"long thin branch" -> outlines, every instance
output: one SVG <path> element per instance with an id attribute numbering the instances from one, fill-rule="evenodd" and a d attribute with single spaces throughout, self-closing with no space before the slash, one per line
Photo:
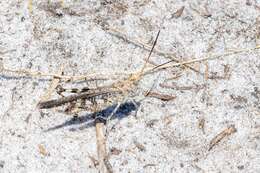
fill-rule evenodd
<path id="1" fill-rule="evenodd" d="M 260 49 L 260 45 L 258 46 L 257 46 L 253 48 L 246 49 L 236 50 L 229 52 L 223 54 L 210 56 L 201 58 L 194 59 L 179 63 L 171 64 L 169 64 L 173 62 L 173 60 L 167 62 L 159 65 L 153 68 L 152 67 L 152 70 L 159 69 L 164 69 L 172 67 L 175 67 L 183 65 L 191 64 L 196 62 L 200 62 L 204 61 L 211 60 L 219 58 L 228 56 L 237 54 L 242 53 L 249 52 L 255 50 Z M 149 70 L 150 72 L 151 70 L 151 69 Z"/>
<path id="2" fill-rule="evenodd" d="M 108 160 L 108 155 L 106 149 L 106 140 L 104 132 L 104 126 L 105 126 L 103 122 L 96 122 L 95 128 L 96 126 L 96 131 L 97 149 L 99 161 L 99 169 L 100 173 L 111 173 L 113 172 L 110 164 Z"/>

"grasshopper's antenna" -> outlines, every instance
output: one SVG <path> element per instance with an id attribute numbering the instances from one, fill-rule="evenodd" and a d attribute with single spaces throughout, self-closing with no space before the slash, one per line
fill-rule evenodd
<path id="1" fill-rule="evenodd" d="M 160 30 L 159 30 L 156 36 L 156 38 L 153 44 L 152 48 L 149 53 L 148 57 L 146 58 L 145 63 L 140 73 L 141 74 L 142 74 L 147 65 L 148 62 L 151 56 L 156 44 L 157 44 L 157 40 L 158 40 L 160 34 Z"/>

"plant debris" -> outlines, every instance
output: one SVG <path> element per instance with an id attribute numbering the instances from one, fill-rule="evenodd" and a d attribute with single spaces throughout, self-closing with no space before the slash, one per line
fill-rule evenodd
<path id="1" fill-rule="evenodd" d="M 209 151 L 215 146 L 222 140 L 226 137 L 227 137 L 236 132 L 237 131 L 234 125 L 231 125 L 231 126 L 227 128 L 213 138 L 210 142 L 208 151 Z"/>
<path id="2" fill-rule="evenodd" d="M 47 156 L 48 154 L 48 153 L 45 148 L 42 144 L 39 144 L 38 147 L 39 153 L 44 156 Z"/>
<path id="3" fill-rule="evenodd" d="M 198 125 L 199 129 L 200 129 L 204 132 L 202 133 L 205 133 L 205 128 L 204 130 L 205 126 L 205 119 L 204 118 L 200 118 L 199 121 Z"/>
<path id="4" fill-rule="evenodd" d="M 179 18 L 183 13 L 185 6 L 182 6 L 181 8 L 176 11 L 176 12 L 172 14 L 172 18 Z"/>
<path id="5" fill-rule="evenodd" d="M 148 92 L 144 94 L 146 95 L 144 96 L 156 98 L 161 100 L 164 101 L 170 101 L 176 98 L 177 97 L 173 95 L 163 94 L 155 92 Z"/>

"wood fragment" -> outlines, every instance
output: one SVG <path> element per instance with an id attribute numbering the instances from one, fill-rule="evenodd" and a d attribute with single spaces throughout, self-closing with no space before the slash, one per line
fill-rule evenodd
<path id="1" fill-rule="evenodd" d="M 172 18 L 179 18 L 183 13 L 185 6 L 182 6 L 181 8 L 176 11 L 176 12 L 172 14 Z"/>
<path id="2" fill-rule="evenodd" d="M 205 120 L 202 116 L 201 118 L 199 118 L 198 128 L 202 130 L 203 133 L 205 133 Z"/>
<path id="3" fill-rule="evenodd" d="M 42 144 L 39 144 L 38 147 L 39 153 L 43 155 L 43 156 L 47 156 L 48 154 L 45 148 Z"/>
<path id="4" fill-rule="evenodd" d="M 146 91 L 145 96 L 150 97 L 151 97 L 159 99 L 163 101 L 168 101 L 172 100 L 176 98 L 176 96 L 172 95 L 163 94 L 155 92 L 147 92 Z"/>
<path id="5" fill-rule="evenodd" d="M 109 163 L 107 154 L 106 149 L 106 140 L 104 132 L 104 123 L 99 121 L 95 124 L 96 130 L 97 147 L 99 162 L 99 171 L 102 173 L 111 173 L 111 168 Z"/>
<path id="6" fill-rule="evenodd" d="M 95 121 L 96 137 L 97 151 L 99 163 L 99 172 L 102 173 L 111 173 L 113 172 L 111 164 L 109 162 L 108 154 L 106 148 L 106 139 L 104 131 L 105 128 L 103 127 L 105 126 L 104 122 L 97 118 Z M 94 112 L 98 112 L 98 107 L 96 102 L 95 99 L 93 100 Z M 97 116 L 96 114 L 95 116 Z"/>
<path id="7" fill-rule="evenodd" d="M 172 120 L 173 116 L 171 115 L 164 117 L 163 120 L 166 126 L 172 123 L 173 119 Z"/>
<path id="8" fill-rule="evenodd" d="M 237 131 L 234 125 L 231 125 L 231 126 L 227 128 L 213 138 L 210 142 L 208 151 L 209 151 L 215 146 L 222 140 L 226 137 L 227 137 L 236 132 Z"/>
<path id="9" fill-rule="evenodd" d="M 199 7 L 201 8 L 196 8 L 192 5 L 190 3 L 190 8 L 202 17 L 207 18 L 212 16 L 212 15 L 209 11 L 206 5 L 205 4 L 203 8 Z"/>

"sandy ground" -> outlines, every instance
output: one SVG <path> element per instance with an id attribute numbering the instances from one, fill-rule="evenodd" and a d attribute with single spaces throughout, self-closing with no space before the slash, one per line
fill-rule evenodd
<path id="1" fill-rule="evenodd" d="M 1 62 L 6 68 L 14 70 L 25 69 L 55 74 L 63 63 L 66 67 L 63 74 L 72 75 L 103 73 L 103 78 L 111 78 L 110 74 L 136 71 L 141 68 L 149 52 L 141 48 L 116 37 L 103 30 L 103 26 L 115 28 L 123 32 L 128 38 L 140 40 L 150 45 L 160 29 L 161 33 L 156 48 L 166 52 L 171 52 L 182 61 L 217 54 L 221 55 L 231 50 L 251 49 L 260 44 L 260 2 L 252 0 L 216 1 L 146 0 L 135 1 L 127 0 L 79 0 L 59 2 L 42 0 L 34 1 L 30 9 L 29 1 L 17 0 L 0 0 L 0 54 Z M 108 132 L 107 147 L 110 152 L 109 160 L 115 172 L 240 172 L 255 173 L 260 172 L 260 87 L 260 56 L 259 49 L 247 52 L 223 57 L 213 60 L 192 64 L 200 73 L 189 69 L 176 67 L 145 76 L 140 82 L 136 91 L 132 96 L 139 104 L 138 109 L 130 104 L 124 106 L 107 126 L 116 128 Z M 2 71 L 0 77 L 0 172 L 98 172 L 93 162 L 97 157 L 95 128 L 88 120 L 89 112 L 81 112 L 79 120 L 72 121 L 70 116 L 61 111 L 63 108 L 44 110 L 39 110 L 36 106 L 50 84 L 50 78 L 35 78 Z M 148 97 L 144 99 L 143 93 L 152 88 L 153 92 L 176 95 L 176 99 L 168 101 Z M 229 127 L 234 127 L 236 132 L 228 134 L 209 150 L 210 144 L 215 137 Z M 78 84 L 64 84 L 68 87 L 101 85 L 112 80 L 100 82 L 82 82 Z M 168 61 L 167 57 L 154 53 L 150 59 L 157 64 Z M 51 98 L 58 98 L 57 94 L 53 93 Z"/>

